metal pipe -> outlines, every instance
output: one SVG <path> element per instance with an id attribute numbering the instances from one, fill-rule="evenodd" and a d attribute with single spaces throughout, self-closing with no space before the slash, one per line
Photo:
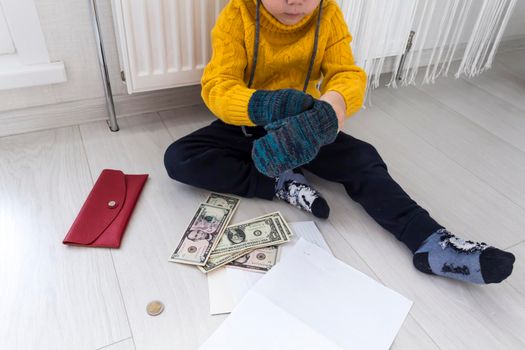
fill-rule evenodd
<path id="1" fill-rule="evenodd" d="M 396 80 L 402 80 L 401 74 L 403 69 L 406 57 L 410 50 L 412 46 L 413 42 L 413 38 L 416 32 L 412 31 L 411 31 L 408 39 L 406 48 L 404 53 L 401 58 L 397 72 L 396 76 Z"/>
<path id="2" fill-rule="evenodd" d="M 109 113 L 109 117 L 108 124 L 111 131 L 115 132 L 119 130 L 115 111 L 115 107 L 112 92 L 109 77 L 104 51 L 102 38 L 100 34 L 100 28 L 98 15 L 95 0 L 90 0 L 91 6 L 92 21 L 95 34 L 95 38 L 97 43 L 99 63 L 101 73 L 103 81 L 104 90 L 106 99 L 106 105 Z"/>

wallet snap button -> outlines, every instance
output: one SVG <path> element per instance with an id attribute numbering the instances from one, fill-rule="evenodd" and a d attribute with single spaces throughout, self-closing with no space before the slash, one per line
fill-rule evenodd
<path id="1" fill-rule="evenodd" d="M 113 200 L 112 200 L 110 201 L 109 201 L 107 205 L 108 205 L 108 207 L 112 209 L 117 207 L 117 202 Z"/>

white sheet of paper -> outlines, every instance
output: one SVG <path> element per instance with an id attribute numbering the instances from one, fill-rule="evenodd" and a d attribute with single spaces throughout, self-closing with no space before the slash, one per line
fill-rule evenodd
<path id="1" fill-rule="evenodd" d="M 221 268 L 207 273 L 207 277 L 209 294 L 210 314 L 215 315 L 227 313 L 230 313 L 236 304 L 233 292 L 231 291 L 226 268 Z"/>
<path id="2" fill-rule="evenodd" d="M 264 274 L 230 267 L 223 267 L 211 272 L 207 274 L 209 294 L 210 312 L 211 315 L 222 314 L 231 312 L 248 291 Z M 299 237 L 301 237 L 323 249 L 331 254 L 330 249 L 317 227 L 313 221 L 307 221 L 303 222 L 298 222 L 289 224 L 294 234 L 293 239 L 289 242 L 280 246 L 280 258 L 287 255 L 288 251 L 292 248 Z"/>
<path id="3" fill-rule="evenodd" d="M 384 350 L 390 347 L 412 305 L 411 301 L 380 284 L 366 275 L 338 260 L 315 245 L 301 239 L 290 248 L 288 254 L 253 286 L 231 314 L 202 346 L 200 350 L 271 349 L 351 349 Z"/>

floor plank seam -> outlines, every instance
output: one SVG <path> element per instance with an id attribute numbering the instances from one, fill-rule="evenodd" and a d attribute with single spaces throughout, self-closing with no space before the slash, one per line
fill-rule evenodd
<path id="1" fill-rule="evenodd" d="M 123 114 L 119 116 L 117 114 L 117 120 L 118 122 L 118 118 L 123 118 L 134 117 L 152 113 L 158 113 L 162 112 L 175 110 L 197 106 L 203 105 L 203 102 L 199 102 L 197 103 L 193 103 L 174 106 L 159 109 L 155 109 L 140 111 L 136 113 L 127 114 Z"/>
<path id="2" fill-rule="evenodd" d="M 465 119 L 469 122 L 484 130 L 500 140 L 521 153 L 525 154 L 525 151 L 497 135 L 492 132 L 492 131 L 477 123 L 474 120 L 470 119 L 464 114 L 458 111 L 451 106 L 448 105 L 438 99 L 434 97 L 429 93 L 419 87 L 415 87 L 416 89 L 424 94 L 430 98 L 435 102 L 441 106 L 455 113 Z M 497 99 L 507 104 L 507 102 L 500 98 L 490 93 L 467 81 L 473 87 L 483 91 Z M 516 108 L 521 110 L 521 108 L 517 107 Z"/>
<path id="3" fill-rule="evenodd" d="M 475 122 L 467 117 L 462 113 L 456 110 L 452 107 L 433 97 L 432 95 L 416 86 L 419 91 L 423 93 L 435 102 L 441 106 L 452 111 L 465 119 L 469 122 L 482 129 L 489 133 L 507 145 L 520 153 L 525 155 L 525 151 L 521 149 L 513 144 L 495 134 L 481 125 Z M 501 101 L 506 102 L 500 98 L 481 88 L 469 81 L 465 80 L 468 84 L 487 93 Z M 512 201 L 509 197 L 510 201 L 525 211 L 525 208 Z M 392 118 L 398 120 L 393 117 L 386 111 L 380 107 L 379 108 Z M 410 129 L 406 124 L 399 122 L 414 133 L 416 132 Z M 453 160 L 457 164 L 461 166 L 466 170 L 461 164 Z M 522 110 L 520 107 L 513 105 L 516 108 Z M 429 144 L 432 145 L 423 138 L 417 135 L 424 140 Z M 441 151 L 441 153 L 446 155 L 447 154 Z M 497 189 L 493 188 L 499 193 L 500 193 Z M 523 110 L 524 114 L 525 116 L 525 110 Z M 433 146 L 435 149 L 440 150 L 438 149 Z M 479 178 L 483 181 L 484 183 L 483 179 Z M 494 187 L 488 185 L 492 188 Z M 504 194 L 502 194 L 507 198 Z"/>
<path id="4" fill-rule="evenodd" d="M 416 324 L 418 324 L 418 325 L 423 332 L 432 342 L 436 347 L 436 348 L 440 350 L 442 349 L 438 344 L 436 340 L 431 336 L 423 326 L 416 318 L 411 312 L 410 314 Z"/>
<path id="5" fill-rule="evenodd" d="M 114 249 L 110 249 L 110 254 L 113 266 L 115 273 L 115 277 L 116 277 L 122 304 L 123 305 L 127 321 L 129 330 L 131 335 L 131 337 L 135 350 L 137 350 L 137 348 L 134 339 L 133 332 L 129 316 L 125 302 L 122 291 L 122 289 L 119 277 L 116 268 L 114 260 L 114 257 L 112 253 Z"/>
<path id="6" fill-rule="evenodd" d="M 517 293 L 519 294 L 523 294 L 523 289 L 521 289 L 515 286 L 511 283 L 512 282 L 507 281 L 502 282 L 505 283 L 512 289 Z M 508 278 L 510 279 L 512 278 L 512 274 L 511 277 Z"/>
<path id="7" fill-rule="evenodd" d="M 494 60 L 494 61 L 503 66 L 505 70 L 514 76 L 521 81 L 523 81 L 525 80 L 522 76 L 518 74 L 502 60 L 497 56 L 496 56 Z M 512 53 L 514 53 L 518 51 L 523 51 L 525 54 L 525 48 L 523 48 L 521 49 L 512 51 Z"/>
<path id="8" fill-rule="evenodd" d="M 133 334 L 128 314 L 124 299 L 120 282 L 114 261 L 113 255 L 112 253 L 112 249 L 110 249 L 110 254 L 112 262 L 113 267 L 113 271 L 117 280 L 117 284 L 119 289 L 120 299 L 124 308 L 125 313 L 128 326 L 134 346 L 136 350 L 136 347 L 134 341 Z M 88 170 L 90 174 L 91 179 L 91 183 L 94 184 L 94 179 L 87 151 L 86 146 L 80 125 L 77 125 L 78 130 L 80 137 L 83 149 L 84 156 L 87 164 Z"/>
<path id="9" fill-rule="evenodd" d="M 493 94 L 491 92 L 476 84 L 470 79 L 467 79 L 463 77 L 459 78 L 469 85 L 482 91 L 494 97 L 507 104 L 511 105 L 515 108 L 519 110 L 523 111 L 523 115 L 525 115 L 525 109 L 508 101 L 504 100 L 500 97 Z M 516 76 L 514 72 L 513 72 L 505 66 L 505 69 L 512 74 L 518 79 L 523 82 L 524 86 L 525 85 L 525 81 L 518 76 Z"/>
<path id="10" fill-rule="evenodd" d="M 493 95 L 490 91 L 486 89 L 482 86 L 475 84 L 475 83 L 464 78 L 459 78 L 463 81 L 468 84 L 485 92 L 486 93 L 498 98 L 503 101 L 500 97 Z M 525 113 L 525 109 L 522 108 L 522 107 L 515 104 L 509 101 L 505 101 L 505 103 L 506 103 L 513 106 L 515 108 L 523 111 L 524 115 Z M 525 80 L 522 80 L 524 87 L 525 85 Z M 523 152 L 524 151 L 518 148 L 519 150 Z M 511 144 L 514 148 L 516 148 L 515 146 Z M 476 125 L 478 125 L 477 122 Z"/>
<path id="11" fill-rule="evenodd" d="M 70 124 L 72 125 L 55 126 L 39 129 L 25 131 L 23 132 L 19 132 L 11 134 L 3 135 L 0 136 L 0 140 L 11 137 L 16 137 L 21 135 L 25 135 L 34 133 L 47 132 L 45 131 L 50 132 L 61 129 L 65 129 L 80 126 L 80 124 Z M 94 121 L 89 121 L 84 124 L 86 124 L 94 122 L 99 122 L 102 120 Z"/>
<path id="12" fill-rule="evenodd" d="M 496 59 L 497 62 L 502 65 L 505 69 L 516 77 L 521 80 L 523 80 L 523 78 L 518 74 L 514 71 L 513 70 L 508 64 L 503 61 Z"/>
<path id="13" fill-rule="evenodd" d="M 373 273 L 375 278 L 379 281 L 384 285 L 386 284 L 383 281 L 378 275 L 374 269 L 369 265 L 364 257 L 359 254 L 359 253 L 352 245 L 347 239 L 345 235 L 338 230 L 334 224 L 335 223 L 330 222 L 334 228 L 341 238 L 342 238 L 361 260 Z"/>
<path id="14" fill-rule="evenodd" d="M 79 124 L 78 124 L 74 127 L 76 127 L 79 133 L 85 160 L 87 165 L 91 180 L 91 184 L 94 185 L 94 179 L 90 164 L 84 139 L 81 128 Z"/>
<path id="15" fill-rule="evenodd" d="M 390 115 L 385 109 L 380 106 L 376 105 L 376 107 L 382 110 L 387 116 L 395 121 L 408 130 L 413 134 L 435 150 L 442 154 L 448 159 L 456 164 L 473 176 L 505 198 L 525 212 L 525 207 L 517 203 L 512 199 L 505 194 L 501 192 L 495 187 L 490 183 L 486 182 L 484 178 L 479 176 L 468 169 L 454 159 L 450 158 L 449 155 L 427 140 L 414 130 L 404 123 L 400 121 L 396 118 Z M 493 135 L 504 142 L 508 145 L 517 150 L 525 155 L 525 152 L 495 135 L 491 133 Z M 451 108 L 444 104 L 440 101 L 436 100 L 440 104 L 449 108 Z M 432 96 L 421 90 L 419 90 L 427 94 L 430 98 L 434 99 Z M 452 110 L 462 116 L 468 120 L 468 119 L 458 112 L 454 110 Z M 475 123 L 474 123 L 477 127 L 482 127 Z"/>
<path id="16" fill-rule="evenodd" d="M 502 138 L 488 129 L 469 118 L 464 114 L 458 111 L 453 107 L 448 105 L 436 98 L 426 91 L 417 86 L 415 88 L 430 98 L 435 102 L 440 105 L 462 117 L 471 123 L 484 130 L 508 145 L 524 154 L 525 154 L 525 150 L 521 149 L 513 144 Z M 469 85 L 486 93 L 506 104 L 510 104 L 511 103 L 504 100 L 499 97 L 494 95 L 489 92 L 466 80 L 465 80 Z M 522 110 L 525 115 L 525 110 L 523 110 L 519 107 L 513 104 L 511 105 L 517 109 Z"/>
<path id="17" fill-rule="evenodd" d="M 514 53 L 518 51 L 525 51 L 525 47 L 517 46 L 517 47 L 501 49 L 499 49 L 496 53 L 495 59 L 497 60 L 498 56 L 498 54 L 510 53 Z M 522 41 L 524 40 L 523 38 Z"/>
<path id="18" fill-rule="evenodd" d="M 96 350 L 102 350 L 109 347 L 119 343 L 123 342 L 127 340 L 132 339 L 132 337 L 129 337 L 122 339 L 118 341 L 111 343 L 99 348 L 94 349 Z"/>
<path id="19" fill-rule="evenodd" d="M 162 124 L 167 131 L 169 136 L 171 137 L 172 141 L 174 141 L 176 140 L 174 135 L 173 135 L 168 127 L 165 122 L 164 117 L 159 113 L 161 112 L 156 112 Z"/>
<path id="20" fill-rule="evenodd" d="M 523 243 L 525 243 L 525 240 L 521 240 L 523 241 L 520 241 L 505 248 L 503 249 L 505 250 L 509 250 Z"/>

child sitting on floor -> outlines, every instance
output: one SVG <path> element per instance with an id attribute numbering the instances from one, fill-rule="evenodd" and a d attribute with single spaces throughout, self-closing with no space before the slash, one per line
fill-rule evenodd
<path id="1" fill-rule="evenodd" d="M 320 218 L 329 218 L 329 205 L 319 192 L 310 186 L 300 168 L 306 169 L 324 179 L 341 183 L 350 197 L 364 207 L 368 214 L 412 251 L 414 266 L 422 272 L 480 284 L 499 283 L 511 274 L 515 258 L 512 254 L 487 245 L 458 239 L 439 224 L 394 181 L 387 171 L 387 167 L 374 147 L 341 131 L 346 118 L 356 113 L 362 107 L 366 84 L 366 74 L 355 64 L 350 45 L 351 37 L 341 11 L 335 0 L 231 0 L 221 13 L 212 32 L 213 55 L 202 76 L 202 96 L 207 106 L 219 118 L 209 125 L 178 140 L 166 150 L 165 165 L 170 177 L 181 182 L 209 190 L 271 200 L 277 197 Z M 317 86 L 322 77 L 320 92 Z"/>

